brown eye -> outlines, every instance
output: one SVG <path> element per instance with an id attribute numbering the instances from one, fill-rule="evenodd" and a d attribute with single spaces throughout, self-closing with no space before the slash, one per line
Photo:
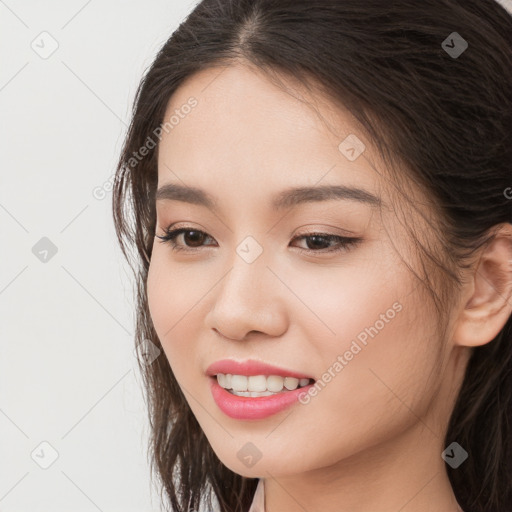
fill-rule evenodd
<path id="1" fill-rule="evenodd" d="M 182 232 L 183 236 L 183 240 L 187 243 L 185 244 L 193 247 L 200 246 L 204 240 L 206 235 L 203 232 L 195 230 L 188 230 Z"/>
<path id="2" fill-rule="evenodd" d="M 345 251 L 361 242 L 362 238 L 345 237 L 336 235 L 321 233 L 311 233 L 296 237 L 294 240 L 306 239 L 306 248 L 299 248 L 301 252 L 308 253 L 327 253 Z"/>
<path id="3" fill-rule="evenodd" d="M 193 249 L 201 247 L 206 238 L 212 238 L 204 232 L 199 230 L 184 227 L 173 230 L 166 230 L 164 236 L 155 235 L 164 243 L 170 243 L 174 251 L 175 250 L 187 250 L 187 248 Z M 184 245 L 178 243 L 176 239 L 179 235 L 183 235 Z"/>
<path id="4" fill-rule="evenodd" d="M 299 247 L 300 252 L 308 254 L 319 254 L 339 252 L 348 250 L 362 241 L 362 238 L 354 238 L 322 233 L 311 233 L 296 237 L 294 240 L 306 239 L 306 248 Z M 169 243 L 174 251 L 190 250 L 191 252 L 204 246 L 206 239 L 214 239 L 203 231 L 187 227 L 171 230 L 166 230 L 164 236 L 155 235 L 164 243 Z M 182 243 L 178 243 L 178 237 L 183 234 Z"/>

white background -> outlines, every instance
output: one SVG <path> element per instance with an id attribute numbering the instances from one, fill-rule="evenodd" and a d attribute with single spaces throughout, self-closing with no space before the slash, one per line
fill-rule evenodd
<path id="1" fill-rule="evenodd" d="M 30 1 L 0 0 L 0 263 L 0 512 L 159 511 L 157 494 L 150 484 L 146 454 L 148 429 L 140 379 L 133 352 L 133 327 L 132 278 L 117 246 L 111 215 L 111 196 L 108 187 L 120 151 L 135 91 L 142 75 L 165 40 L 193 8 L 193 0 L 114 0 Z M 44 236 L 57 247 L 57 253 L 46 262 L 39 261 L 31 249 Z M 42 52 L 58 44 L 56 51 L 45 60 L 31 48 L 32 43 Z M 105 199 L 94 198 L 93 189 L 104 186 Z M 59 456 L 46 470 L 37 464 L 50 463 L 53 449 Z M 502 1 L 512 12 L 512 0 Z M 46 30 L 52 37 L 39 35 Z"/>
<path id="2" fill-rule="evenodd" d="M 146 452 L 148 429 L 140 376 L 133 352 L 133 330 L 132 277 L 116 243 L 111 213 L 111 192 L 102 200 L 94 199 L 92 190 L 111 179 L 128 123 L 134 94 L 142 74 L 164 42 L 193 7 L 194 2 L 182 0 L 123 1 L 119 0 L 26 1 L 0 0 L 0 400 L 0 511 L 5 512 L 139 512 L 159 510 L 157 493 L 151 489 Z M 58 460 L 44 470 L 31 457 L 31 453 L 45 440 L 58 452 Z M 49 238 L 59 251 L 44 264 L 31 251 L 43 236 Z M 49 49 L 51 41 L 37 38 L 45 30 L 58 42 L 58 50 L 45 60 L 31 48 L 32 41 Z M 51 450 L 44 447 L 36 451 L 36 461 L 50 460 Z"/>

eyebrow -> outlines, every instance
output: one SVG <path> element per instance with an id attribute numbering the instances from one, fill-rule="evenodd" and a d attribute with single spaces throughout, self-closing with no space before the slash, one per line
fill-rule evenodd
<path id="1" fill-rule="evenodd" d="M 360 188 L 341 185 L 326 185 L 314 187 L 297 187 L 287 189 L 277 194 L 271 201 L 270 206 L 276 210 L 293 207 L 298 205 L 307 203 L 331 200 L 350 200 L 359 202 L 374 207 L 381 206 L 382 202 L 380 198 L 369 192 Z M 158 189 L 155 197 L 156 201 L 163 200 L 175 200 L 204 206 L 214 211 L 218 210 L 216 201 L 213 196 L 203 190 L 196 187 L 177 184 L 166 184 Z"/>

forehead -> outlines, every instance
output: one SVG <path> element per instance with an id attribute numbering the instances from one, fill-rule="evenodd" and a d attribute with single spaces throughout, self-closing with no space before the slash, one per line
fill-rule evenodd
<path id="1" fill-rule="evenodd" d="M 294 185 L 298 186 L 315 184 L 357 186 L 381 196 L 379 184 L 383 170 L 375 171 L 377 157 L 361 134 L 360 129 L 350 113 L 330 102 L 322 95 L 308 90 L 296 80 L 279 76 L 287 91 L 275 84 L 260 70 L 243 64 L 206 69 L 188 78 L 171 97 L 163 121 L 173 120 L 172 129 L 163 132 L 158 153 L 159 184 L 181 180 L 217 190 L 233 190 L 234 181 L 256 193 L 272 189 L 276 191 Z M 358 139 L 365 145 L 363 153 L 353 161 L 339 148 Z M 197 103 L 192 109 L 184 107 L 193 100 Z"/>

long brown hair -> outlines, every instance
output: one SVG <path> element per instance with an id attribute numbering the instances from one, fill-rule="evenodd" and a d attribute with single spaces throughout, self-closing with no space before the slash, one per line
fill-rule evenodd
<path id="1" fill-rule="evenodd" d="M 155 233 L 155 194 L 157 182 L 157 130 L 162 124 L 169 98 L 184 81 L 198 71 L 243 59 L 269 73 L 280 70 L 307 83 L 311 78 L 354 115 L 381 153 L 404 163 L 411 178 L 435 200 L 445 243 L 444 261 L 463 264 L 464 258 L 488 241 L 494 225 L 512 222 L 512 200 L 504 193 L 512 184 L 512 17 L 494 0 L 242 0 L 202 0 L 162 47 L 137 89 L 132 118 L 117 169 L 113 195 L 113 214 L 118 241 L 136 276 L 136 345 L 147 340 L 162 348 L 151 321 L 146 292 L 146 283 Z M 455 440 L 469 452 L 469 459 L 456 470 L 447 469 L 457 499 L 466 512 L 512 512 L 512 317 L 503 329 L 493 341 L 474 350 L 448 427 L 445 446 Z M 203 500 L 217 500 L 223 512 L 245 512 L 249 507 L 258 481 L 235 474 L 217 459 L 178 385 L 166 357 L 159 357 L 148 366 L 139 352 L 139 365 L 145 384 L 151 433 L 150 450 L 152 475 L 156 473 L 173 511 L 197 510 Z M 441 43 L 450 35 L 463 38 L 470 46 L 460 55 L 451 54 Z M 454 265 L 444 264 L 425 248 L 424 261 L 434 262 L 449 275 L 454 286 L 460 285 Z M 141 147 L 149 148 L 141 158 Z"/>

